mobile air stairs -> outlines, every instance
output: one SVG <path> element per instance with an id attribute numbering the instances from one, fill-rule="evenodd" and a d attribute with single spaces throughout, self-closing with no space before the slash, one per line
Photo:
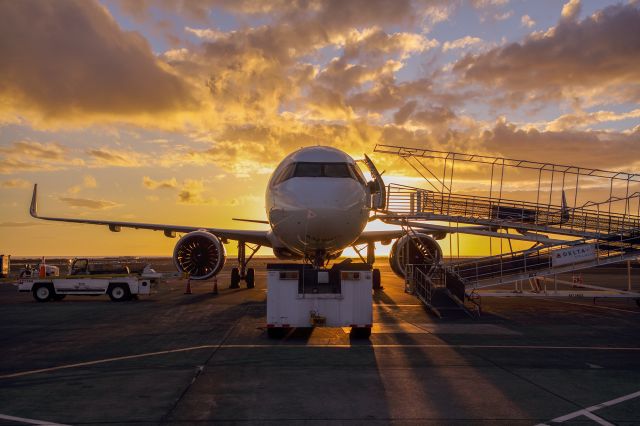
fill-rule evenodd
<path id="1" fill-rule="evenodd" d="M 631 261 L 640 258 L 640 175 L 504 158 L 384 145 L 377 145 L 375 152 L 395 155 L 419 174 L 431 188 L 427 189 L 397 184 L 387 184 L 385 208 L 377 213 L 377 217 L 387 223 L 402 226 L 409 235 L 429 234 L 442 240 L 441 245 L 448 243 L 449 261 L 437 260 L 420 238 L 412 238 L 412 242 L 425 259 L 424 264 L 407 264 L 405 277 L 407 288 L 438 315 L 443 308 L 454 306 L 466 310 L 466 300 L 480 312 L 480 296 L 624 298 L 635 299 L 640 307 L 640 292 L 631 291 Z M 558 280 L 558 275 L 627 261 L 628 282 L 625 289 L 583 284 L 574 274 L 573 281 Z M 479 257 L 469 249 L 469 237 L 464 234 L 479 236 L 488 245 L 489 256 Z M 454 190 L 454 173 L 462 183 L 456 184 L 475 195 L 468 195 Z M 593 202 L 590 198 L 605 196 L 605 201 Z"/>

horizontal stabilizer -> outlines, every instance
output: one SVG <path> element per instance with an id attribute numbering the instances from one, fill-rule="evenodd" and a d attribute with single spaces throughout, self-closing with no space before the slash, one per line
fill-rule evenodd
<path id="1" fill-rule="evenodd" d="M 247 222 L 265 224 L 269 224 L 269 222 L 265 220 L 249 219 L 236 218 L 232 218 L 232 220 L 236 221 Z"/>

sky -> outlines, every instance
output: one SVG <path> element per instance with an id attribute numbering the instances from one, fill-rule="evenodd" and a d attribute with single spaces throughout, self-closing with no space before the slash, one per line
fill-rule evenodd
<path id="1" fill-rule="evenodd" d="M 171 255 L 175 241 L 157 232 L 127 230 L 111 234 L 106 227 L 39 222 L 27 215 L 33 185 L 39 183 L 39 212 L 51 215 L 213 227 L 262 229 L 265 225 L 234 222 L 231 218 L 265 219 L 264 193 L 269 174 L 285 155 L 303 146 L 326 145 L 341 148 L 356 158 L 372 152 L 377 143 L 476 153 L 615 170 L 637 171 L 640 157 L 640 1 L 397 0 L 306 0 L 294 1 L 206 0 L 0 1 L 0 253 L 15 255 Z M 422 184 L 407 164 L 387 155 L 373 154 L 387 182 Z M 462 248 L 463 254 L 477 254 L 484 249 L 472 238 Z"/>

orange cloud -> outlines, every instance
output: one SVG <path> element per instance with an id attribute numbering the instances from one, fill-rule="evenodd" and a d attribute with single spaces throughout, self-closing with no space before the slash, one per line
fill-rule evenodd
<path id="1" fill-rule="evenodd" d="M 68 148 L 56 142 L 50 142 L 44 143 L 33 141 L 26 140 L 14 142 L 4 147 L 0 147 L 0 174 L 8 174 L 25 171 L 42 171 L 61 170 L 73 165 L 77 166 L 85 163 L 82 159 L 70 157 Z"/>
<path id="2" fill-rule="evenodd" d="M 177 180 L 173 178 L 165 180 L 156 181 L 147 176 L 143 176 L 143 187 L 154 190 L 155 189 L 174 189 L 178 187 Z"/>
<path id="3" fill-rule="evenodd" d="M 155 57 L 147 41 L 137 33 L 123 31 L 104 7 L 94 0 L 52 2 L 24 1 L 0 2 L 0 39 L 12 42 L 0 43 L 0 97 L 5 98 L 0 115 L 18 114 L 42 122 L 62 120 L 76 121 L 82 116 L 99 116 L 129 120 L 130 115 L 168 113 L 183 109 L 194 109 L 196 103 L 188 85 L 169 68 Z"/>
<path id="4" fill-rule="evenodd" d="M 103 200 L 98 200 L 81 198 L 61 197 L 60 196 L 59 200 L 65 203 L 73 208 L 85 208 L 97 210 L 103 210 L 112 208 L 120 206 L 120 204 L 111 201 Z"/>
<path id="5" fill-rule="evenodd" d="M 30 182 L 23 179 L 17 178 L 16 179 L 12 179 L 1 181 L 0 182 L 0 187 L 4 188 L 19 189 L 26 188 L 30 187 Z"/>

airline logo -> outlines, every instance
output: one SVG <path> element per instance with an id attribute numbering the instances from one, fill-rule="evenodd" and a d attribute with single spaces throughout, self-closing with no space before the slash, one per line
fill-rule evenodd
<path id="1" fill-rule="evenodd" d="M 553 252 L 552 263 L 553 266 L 560 266 L 594 260 L 596 257 L 596 253 L 595 246 L 591 244 L 584 244 L 558 250 Z"/>

